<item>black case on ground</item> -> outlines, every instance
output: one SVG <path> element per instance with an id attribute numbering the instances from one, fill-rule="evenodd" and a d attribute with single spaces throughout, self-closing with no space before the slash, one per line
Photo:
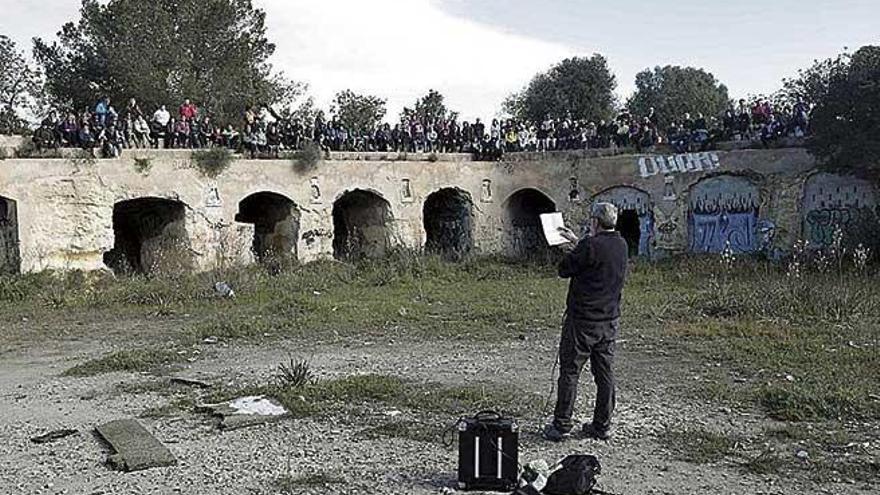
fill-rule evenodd
<path id="1" fill-rule="evenodd" d="M 497 412 L 483 411 L 470 418 L 463 418 L 458 422 L 459 438 L 459 451 L 458 484 L 460 489 L 471 490 L 510 491 L 517 486 L 519 473 L 518 454 L 518 427 L 514 419 L 501 417 Z"/>

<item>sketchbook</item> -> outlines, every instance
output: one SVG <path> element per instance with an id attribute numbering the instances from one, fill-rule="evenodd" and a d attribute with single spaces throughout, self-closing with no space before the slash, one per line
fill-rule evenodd
<path id="1" fill-rule="evenodd" d="M 565 227 L 562 212 L 555 212 L 553 213 L 540 214 L 540 218 L 545 238 L 550 246 L 556 246 L 564 244 L 568 242 L 559 232 L 559 228 Z"/>

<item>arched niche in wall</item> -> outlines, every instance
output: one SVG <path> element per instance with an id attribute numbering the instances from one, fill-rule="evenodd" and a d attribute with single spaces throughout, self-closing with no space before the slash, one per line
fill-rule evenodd
<path id="1" fill-rule="evenodd" d="M 550 249 L 544 236 L 539 214 L 556 212 L 556 205 L 547 195 L 536 189 L 530 188 L 523 188 L 510 195 L 503 205 L 502 228 L 502 251 L 505 256 L 516 259 L 540 261 L 551 259 L 554 251 Z"/>
<path id="2" fill-rule="evenodd" d="M 834 242 L 835 232 L 839 230 L 844 244 L 850 246 L 861 244 L 874 247 L 880 242 L 880 224 L 876 188 L 871 182 L 851 175 L 841 175 L 822 172 L 811 175 L 805 182 L 802 203 L 803 237 L 813 247 L 829 246 Z"/>
<path id="3" fill-rule="evenodd" d="M 654 223 L 653 204 L 648 193 L 640 189 L 629 186 L 616 186 L 605 190 L 593 196 L 593 202 L 607 202 L 615 205 L 618 210 L 618 216 L 617 229 L 627 242 L 630 256 L 646 256 L 650 255 L 654 231 Z"/>
<path id="4" fill-rule="evenodd" d="M 0 275 L 20 274 L 21 267 L 20 244 L 17 206 L 17 202 L 10 198 L 0 195 Z"/>
<path id="5" fill-rule="evenodd" d="M 757 186 L 747 177 L 726 174 L 703 179 L 691 188 L 688 197 L 688 243 L 690 252 L 701 253 L 719 253 L 725 250 L 728 245 L 733 253 L 751 253 L 758 249 L 757 235 L 756 231 L 760 204 L 760 192 Z"/>
<path id="6" fill-rule="evenodd" d="M 473 225 L 474 207 L 470 194 L 458 188 L 444 188 L 434 192 L 427 197 L 423 206 L 423 222 L 426 235 L 425 250 L 430 253 L 438 254 L 448 259 L 458 259 L 470 252 L 473 247 Z"/>
<path id="7" fill-rule="evenodd" d="M 235 221 L 254 225 L 254 237 L 252 243 L 252 250 L 257 261 L 264 264 L 276 264 L 297 260 L 297 244 L 300 227 L 300 212 L 295 203 L 289 198 L 281 194 L 266 191 L 262 191 L 249 195 L 240 201 Z"/>
<path id="8" fill-rule="evenodd" d="M 113 208 L 114 248 L 104 254 L 104 263 L 117 274 L 133 274 L 178 273 L 192 269 L 192 253 L 185 223 L 185 215 L 186 205 L 180 201 L 153 197 L 144 197 L 117 202 Z"/>
<path id="9" fill-rule="evenodd" d="M 384 255 L 391 245 L 391 227 L 393 219 L 390 204 L 380 195 L 372 191 L 357 189 L 343 193 L 334 203 L 332 216 L 334 227 L 333 250 L 335 259 L 353 259 L 365 257 L 379 257 Z"/>

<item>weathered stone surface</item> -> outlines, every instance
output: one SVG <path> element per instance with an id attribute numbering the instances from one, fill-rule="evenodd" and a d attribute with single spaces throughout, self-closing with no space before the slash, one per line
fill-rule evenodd
<path id="1" fill-rule="evenodd" d="M 173 454 L 157 439 L 144 428 L 138 421 L 131 419 L 113 421 L 96 427 L 97 433 L 111 446 L 114 451 L 108 458 L 108 463 L 116 469 L 128 472 L 173 465 L 177 462 Z"/>
<path id="2" fill-rule="evenodd" d="M 121 239 L 114 229 L 113 206 L 132 199 L 151 198 L 178 204 L 174 219 L 154 238 L 128 237 L 140 243 L 125 252 L 141 254 L 141 267 L 167 261 L 202 270 L 250 262 L 288 256 L 307 262 L 354 250 L 368 254 L 383 252 L 386 243 L 415 248 L 425 246 L 431 229 L 444 235 L 443 224 L 451 221 L 441 208 L 424 208 L 430 194 L 451 187 L 473 202 L 472 216 L 456 214 L 446 231 L 471 230 L 466 247 L 476 253 L 516 253 L 524 243 L 532 246 L 532 210 L 520 218 L 509 209 L 521 203 L 509 200 L 524 191 L 542 196 L 576 228 L 583 224 L 593 197 L 611 191 L 639 191 L 634 212 L 643 224 L 637 251 L 651 256 L 687 252 L 693 232 L 692 195 L 711 191 L 699 183 L 720 176 L 747 179 L 759 196 L 752 211 L 756 224 L 774 224 L 774 247 L 786 249 L 805 232 L 804 182 L 815 172 L 815 160 L 801 148 L 782 149 L 721 151 L 680 155 L 654 154 L 634 155 L 614 154 L 608 150 L 574 152 L 510 154 L 500 162 L 473 162 L 464 155 L 441 156 L 436 162 L 390 153 L 333 154 L 308 172 L 296 171 L 288 160 L 236 160 L 222 174 L 210 180 L 193 167 L 187 150 L 126 150 L 119 159 L 102 159 L 86 164 L 70 159 L 7 159 L 0 162 L 0 195 L 17 206 L 4 238 L 15 239 L 18 252 L 5 258 L 19 260 L 21 272 L 49 269 L 105 270 L 113 260 L 105 257 Z M 355 189 L 375 196 L 361 208 L 347 211 L 334 223 L 333 207 L 343 205 Z M 246 198 L 269 197 L 278 199 L 272 215 L 256 217 Z M 876 185 L 858 185 L 859 207 L 872 204 Z M 183 248 L 170 259 L 160 257 L 169 238 Z M 151 161 L 148 173 L 135 167 L 135 159 Z M 843 191 L 841 207 L 856 208 Z M 629 197 L 613 197 L 626 207 Z M 651 211 L 643 210 L 638 201 L 650 204 Z M 632 225 L 633 242 L 638 232 Z M 712 243 L 713 249 L 727 240 Z M 741 179 L 719 181 L 732 184 Z M 846 176 L 840 184 L 851 184 Z"/>

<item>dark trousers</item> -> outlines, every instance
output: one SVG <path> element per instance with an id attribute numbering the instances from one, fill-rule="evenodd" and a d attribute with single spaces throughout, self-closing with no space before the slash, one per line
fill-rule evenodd
<path id="1" fill-rule="evenodd" d="M 612 367 L 613 363 L 615 342 L 619 327 L 619 321 L 597 323 L 591 322 L 578 322 L 566 317 L 563 327 L 559 351 L 559 370 L 557 402 L 554 413 L 554 425 L 560 430 L 566 432 L 571 430 L 574 425 L 572 418 L 580 373 L 587 361 L 590 361 L 590 369 L 596 385 L 596 399 L 592 423 L 598 431 L 607 431 L 611 425 L 611 419 L 615 404 L 615 381 Z"/>

